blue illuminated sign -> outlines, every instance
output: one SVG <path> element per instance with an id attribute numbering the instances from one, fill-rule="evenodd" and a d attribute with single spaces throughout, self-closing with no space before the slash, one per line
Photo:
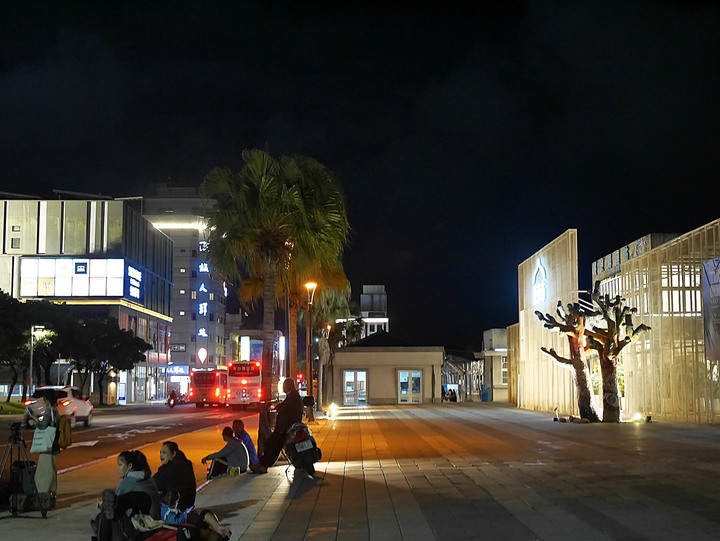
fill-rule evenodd
<path id="1" fill-rule="evenodd" d="M 130 265 L 126 265 L 125 288 L 125 296 L 142 304 L 144 301 L 143 272 L 140 270 Z"/>
<path id="2" fill-rule="evenodd" d="M 169 365 L 166 370 L 168 375 L 183 376 L 189 376 L 189 365 Z"/>

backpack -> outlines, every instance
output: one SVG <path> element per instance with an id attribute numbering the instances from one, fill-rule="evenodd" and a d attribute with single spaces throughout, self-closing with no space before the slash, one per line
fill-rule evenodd
<path id="1" fill-rule="evenodd" d="M 72 433 L 71 422 L 69 416 L 65 415 L 60 417 L 58 432 L 58 444 L 61 449 L 65 449 L 71 445 L 72 445 Z"/>

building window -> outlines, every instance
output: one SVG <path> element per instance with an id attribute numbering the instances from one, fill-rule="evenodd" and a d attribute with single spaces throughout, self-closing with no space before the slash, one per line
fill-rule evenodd
<path id="1" fill-rule="evenodd" d="M 20 247 L 20 238 L 14 237 L 12 238 L 11 239 L 11 248 L 14 249 L 19 249 Z"/>
<path id="2" fill-rule="evenodd" d="M 196 291 L 192 291 L 191 294 L 191 299 L 196 299 L 197 297 L 197 293 Z"/>
<path id="3" fill-rule="evenodd" d="M 180 295 L 184 295 L 186 294 L 186 290 L 184 289 L 180 289 L 179 292 Z"/>
<path id="4" fill-rule="evenodd" d="M 184 310 L 180 310 L 179 312 L 179 316 L 185 316 L 185 312 L 186 313 Z"/>
<path id="5" fill-rule="evenodd" d="M 186 269 L 184 268 L 180 268 L 179 271 L 181 273 L 186 273 Z"/>
<path id="6" fill-rule="evenodd" d="M 212 300 L 210 301 L 214 300 L 214 293 L 209 293 L 209 300 Z"/>
<path id="7" fill-rule="evenodd" d="M 19 225 L 14 225 L 11 227 L 11 231 L 14 232 L 20 232 L 21 229 Z"/>
<path id="8" fill-rule="evenodd" d="M 191 315 L 191 318 L 194 322 L 197 318 L 197 317 L 196 313 L 193 312 Z"/>
<path id="9" fill-rule="evenodd" d="M 507 357 L 502 356 L 501 361 L 501 382 L 504 386 L 508 384 L 508 366 Z"/>
<path id="10" fill-rule="evenodd" d="M 197 277 L 197 273 L 194 269 L 191 274 L 192 278 L 196 278 Z"/>

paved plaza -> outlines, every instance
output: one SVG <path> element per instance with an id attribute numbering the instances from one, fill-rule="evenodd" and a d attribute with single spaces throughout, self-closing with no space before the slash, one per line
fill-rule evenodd
<path id="1" fill-rule="evenodd" d="M 324 456 L 313 479 L 278 464 L 269 474 L 220 478 L 209 483 L 199 491 L 198 505 L 211 507 L 233 531 L 232 540 L 262 541 L 319 540 L 487 540 L 496 541 L 711 540 L 720 538 L 720 427 L 663 423 L 583 424 L 553 422 L 551 414 L 481 403 L 448 403 L 435 405 L 342 408 L 334 418 L 320 417 L 312 427 Z M 96 493 L 83 495 L 79 486 L 104 482 L 113 466 L 110 462 L 64 473 L 60 479 L 61 487 L 73 494 L 42 520 L 37 513 L 0 520 L 1 539 L 43 539 L 51 532 L 53 541 L 89 538 L 88 520 L 93 517 Z"/>

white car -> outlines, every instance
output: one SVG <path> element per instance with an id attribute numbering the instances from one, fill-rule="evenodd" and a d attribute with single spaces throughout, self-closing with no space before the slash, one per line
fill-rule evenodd
<path id="1" fill-rule="evenodd" d="M 35 423 L 35 417 L 42 418 L 45 408 L 44 402 L 41 398 L 46 391 L 51 389 L 55 390 L 58 398 L 57 407 L 60 415 L 67 415 L 71 417 L 71 425 L 75 426 L 76 422 L 81 421 L 87 426 L 91 424 L 94 407 L 87 397 L 84 397 L 78 388 L 71 386 L 45 386 L 36 388 L 31 398 L 25 401 L 27 409 L 24 418 L 24 424 L 32 427 Z"/>

